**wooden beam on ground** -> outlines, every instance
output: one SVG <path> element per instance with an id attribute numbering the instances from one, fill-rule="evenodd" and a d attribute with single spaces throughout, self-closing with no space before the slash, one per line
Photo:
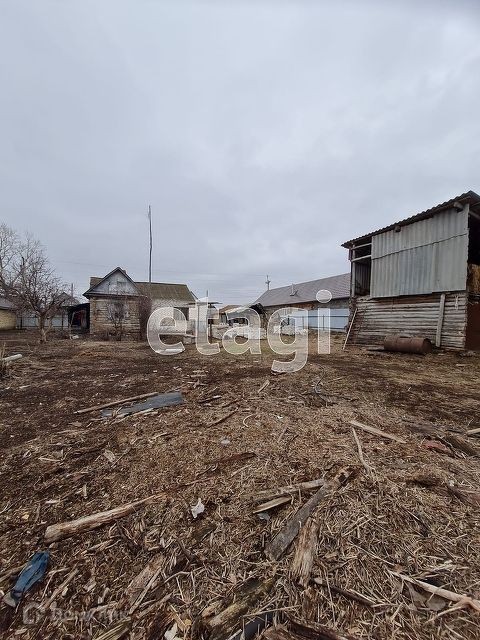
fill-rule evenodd
<path id="1" fill-rule="evenodd" d="M 82 414 L 95 411 L 114 406 L 121 404 L 125 404 L 131 402 L 144 399 L 158 395 L 158 392 L 150 392 L 147 393 L 130 397 L 119 400 L 109 402 L 99 405 L 89 407 L 75 411 L 75 414 Z"/>
<path id="2" fill-rule="evenodd" d="M 406 444 L 406 440 L 394 435 L 371 426 L 365 425 L 355 420 L 351 420 L 349 424 L 371 434 L 392 440 L 393 441 L 403 444 Z"/>
<path id="3" fill-rule="evenodd" d="M 143 499 L 128 503 L 107 511 L 97 513 L 74 520 L 48 526 L 44 537 L 45 543 L 49 544 L 58 540 L 93 530 L 118 519 L 126 516 L 135 511 L 138 506 L 145 504 L 159 498 L 165 498 L 165 494 L 156 494 Z"/>

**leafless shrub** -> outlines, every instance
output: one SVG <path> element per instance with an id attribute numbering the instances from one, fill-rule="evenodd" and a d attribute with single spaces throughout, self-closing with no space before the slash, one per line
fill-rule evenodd
<path id="1" fill-rule="evenodd" d="M 51 320 L 65 301 L 66 297 L 61 281 L 55 274 L 50 264 L 42 245 L 30 235 L 21 238 L 16 232 L 4 224 L 0 224 L 0 294 L 13 302 L 19 311 L 27 310 L 32 312 L 37 318 L 40 331 L 40 341 L 45 342 L 47 338 L 47 333 L 50 328 Z"/>

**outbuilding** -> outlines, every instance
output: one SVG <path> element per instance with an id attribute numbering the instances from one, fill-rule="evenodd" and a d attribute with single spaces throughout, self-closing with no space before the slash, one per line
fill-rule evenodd
<path id="1" fill-rule="evenodd" d="M 396 334 L 426 337 L 436 346 L 448 349 L 463 349 L 480 350 L 480 196 L 472 191 L 468 192 L 410 217 L 344 243 L 342 247 L 348 248 L 351 265 L 350 291 L 351 295 L 351 343 L 380 345 L 387 335 Z"/>

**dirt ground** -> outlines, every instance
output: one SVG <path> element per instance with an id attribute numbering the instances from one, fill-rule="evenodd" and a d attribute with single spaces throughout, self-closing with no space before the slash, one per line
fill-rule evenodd
<path id="1" fill-rule="evenodd" d="M 0 605 L 1 638 L 129 638 L 133 640 L 227 638 L 257 616 L 275 628 L 289 628 L 289 638 L 480 638 L 480 611 L 474 601 L 451 602 L 397 576 L 404 576 L 480 600 L 479 441 L 465 431 L 480 426 L 479 357 L 440 352 L 424 356 L 383 353 L 352 348 L 342 351 L 339 340 L 333 342 L 331 355 L 310 354 L 308 364 L 299 372 L 275 376 L 270 373 L 274 355 L 264 346 L 262 354 L 200 356 L 192 345 L 175 357 L 161 357 L 141 343 L 103 343 L 86 340 L 55 340 L 38 346 L 32 336 L 10 335 L 6 344 L 7 353 L 24 353 L 0 381 L 0 588 L 5 594 L 12 587 L 21 568 L 36 551 L 50 549 L 50 563 L 45 577 L 25 596 L 17 610 Z M 313 565 L 306 580 L 299 579 L 293 565 L 304 530 L 278 560 L 267 559 L 267 546 L 315 491 L 293 490 L 287 503 L 254 515 L 259 493 L 322 478 L 332 487 L 312 515 Z M 102 417 L 101 410 L 77 415 L 77 409 L 150 392 L 182 391 L 186 404 L 124 417 Z M 46 545 L 44 539 L 46 527 L 159 494 L 129 515 L 93 530 Z M 353 420 L 396 436 L 400 442 L 364 431 L 349 424 Z M 338 489 L 332 480 L 342 470 L 349 479 Z M 191 509 L 200 499 L 206 510 L 194 519 Z M 303 635 L 299 623 L 309 626 L 311 635 Z M 263 634 L 272 640 L 279 637 L 271 629 Z"/>

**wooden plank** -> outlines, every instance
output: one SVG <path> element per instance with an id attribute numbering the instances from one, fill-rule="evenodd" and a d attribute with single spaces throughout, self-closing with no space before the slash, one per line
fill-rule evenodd
<path id="1" fill-rule="evenodd" d="M 121 404 L 124 404 L 135 401 L 140 400 L 158 395 L 158 392 L 150 392 L 147 393 L 130 397 L 121 399 L 121 400 L 112 401 L 99 405 L 89 407 L 75 411 L 75 414 L 82 414 L 103 409 Z"/>
<path id="2" fill-rule="evenodd" d="M 371 426 L 365 425 L 355 420 L 353 420 L 348 423 L 355 427 L 357 427 L 368 433 L 392 440 L 393 441 L 403 444 L 406 444 L 406 440 L 394 435 Z"/>
<path id="3" fill-rule="evenodd" d="M 333 494 L 343 484 L 350 478 L 351 474 L 342 471 L 331 481 L 325 484 L 288 520 L 285 526 L 281 529 L 270 543 L 266 546 L 265 551 L 266 556 L 271 560 L 279 560 L 291 544 L 299 532 L 302 526 L 323 500 Z"/>
<path id="4" fill-rule="evenodd" d="M 291 501 L 291 496 L 282 496 L 284 497 L 279 497 L 269 501 L 261 504 L 255 508 L 252 512 L 254 514 L 264 512 L 287 503 Z"/>
<path id="5" fill-rule="evenodd" d="M 298 582 L 302 587 L 307 588 L 316 554 L 316 547 L 318 536 L 319 524 L 314 518 L 309 518 L 302 528 L 299 535 L 298 542 L 291 569 L 292 578 Z"/>

